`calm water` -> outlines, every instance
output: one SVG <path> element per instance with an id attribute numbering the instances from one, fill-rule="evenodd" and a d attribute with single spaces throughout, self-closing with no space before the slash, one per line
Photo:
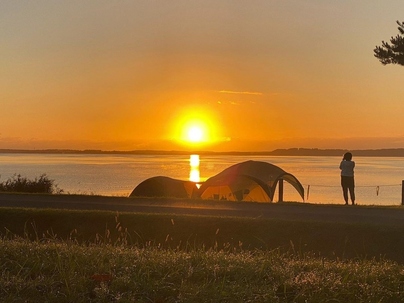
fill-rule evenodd
<path id="1" fill-rule="evenodd" d="M 204 156 L 198 157 L 166 155 L 110 155 L 46 154 L 0 154 L 0 183 L 17 173 L 30 178 L 38 177 L 44 173 L 67 193 L 76 194 L 93 194 L 113 196 L 128 196 L 133 189 L 141 182 L 150 177 L 162 175 L 185 180 L 198 180 L 203 181 L 233 164 L 248 160 L 256 160 L 269 162 L 296 176 L 305 188 L 306 202 L 317 203 L 342 203 L 342 196 L 340 186 L 339 167 L 340 157 L 279 157 L 257 156 Z M 401 183 L 404 178 L 404 158 L 355 157 L 356 192 L 358 204 L 379 205 L 401 205 Z M 288 201 L 301 201 L 301 199 L 292 187 L 285 183 L 285 190 L 284 199 Z"/>

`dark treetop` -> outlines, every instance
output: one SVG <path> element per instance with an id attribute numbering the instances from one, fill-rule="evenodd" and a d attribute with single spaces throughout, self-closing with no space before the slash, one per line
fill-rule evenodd
<path id="1" fill-rule="evenodd" d="M 399 25 L 398 29 L 400 33 L 394 37 L 390 37 L 390 43 L 382 41 L 382 46 L 377 46 L 374 50 L 374 56 L 379 59 L 380 62 L 384 65 L 391 64 L 395 64 L 404 65 L 404 22 L 397 21 L 398 26 Z"/>

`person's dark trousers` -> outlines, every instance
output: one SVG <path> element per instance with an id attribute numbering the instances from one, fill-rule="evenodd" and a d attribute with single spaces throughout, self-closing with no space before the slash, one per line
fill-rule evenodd
<path id="1" fill-rule="evenodd" d="M 341 176 L 341 184 L 343 191 L 343 196 L 346 204 L 348 204 L 348 190 L 351 200 L 352 204 L 354 204 L 355 200 L 355 194 L 354 190 L 355 186 L 354 181 L 354 177 L 345 176 Z"/>

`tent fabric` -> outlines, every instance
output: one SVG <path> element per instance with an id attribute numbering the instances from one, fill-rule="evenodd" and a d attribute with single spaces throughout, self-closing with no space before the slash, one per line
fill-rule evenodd
<path id="1" fill-rule="evenodd" d="M 163 176 L 157 176 L 145 180 L 138 185 L 132 192 L 128 197 L 161 197 L 184 198 L 194 198 L 198 197 L 198 188 L 194 182 L 188 181 L 179 180 Z"/>
<path id="2" fill-rule="evenodd" d="M 292 185 L 298 192 L 304 201 L 304 189 L 298 179 L 291 174 L 286 172 L 278 166 L 265 162 L 251 160 L 236 164 L 224 170 L 220 173 L 206 180 L 201 186 L 199 190 L 199 194 L 202 199 L 223 199 L 235 201 L 245 201 L 272 202 L 274 197 L 275 190 L 280 180 L 284 180 Z"/>
<path id="3" fill-rule="evenodd" d="M 153 177 L 145 180 L 138 185 L 128 197 L 162 197 L 185 198 L 195 198 L 219 200 L 240 201 L 269 202 L 273 201 L 276 188 L 280 181 L 284 180 L 293 186 L 304 200 L 304 189 L 302 185 L 295 176 L 272 164 L 265 162 L 250 160 L 233 165 L 214 176 L 201 183 L 199 190 L 196 183 L 189 181 L 185 181 L 162 176 Z"/>
<path id="4" fill-rule="evenodd" d="M 211 178 L 201 185 L 199 192 L 201 199 L 216 199 L 234 201 L 255 201 L 270 202 L 270 192 L 268 187 L 266 184 L 259 180 L 247 175 L 236 175 L 231 177 L 231 179 L 225 178 Z"/>

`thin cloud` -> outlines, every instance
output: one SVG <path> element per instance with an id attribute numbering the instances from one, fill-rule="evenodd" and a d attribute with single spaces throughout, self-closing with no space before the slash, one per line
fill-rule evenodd
<path id="1" fill-rule="evenodd" d="M 248 95 L 257 95 L 259 96 L 264 94 L 260 92 L 241 91 L 234 91 L 222 90 L 220 91 L 219 92 L 219 93 L 230 94 Z"/>
<path id="2" fill-rule="evenodd" d="M 239 105 L 240 103 L 241 102 L 230 101 L 224 100 L 226 101 L 217 101 L 218 104 L 225 104 L 223 105 L 227 104 L 234 105 Z"/>

